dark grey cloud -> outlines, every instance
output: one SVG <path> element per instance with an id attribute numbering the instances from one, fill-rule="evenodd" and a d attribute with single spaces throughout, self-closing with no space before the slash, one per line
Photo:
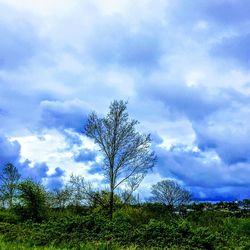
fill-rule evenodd
<path id="1" fill-rule="evenodd" d="M 192 189 L 193 199 L 197 201 L 212 201 L 216 202 L 221 201 L 233 201 L 247 199 L 249 198 L 250 187 L 236 187 L 216 188 L 207 188 L 193 187 Z"/>
<path id="2" fill-rule="evenodd" d="M 57 167 L 55 170 L 55 172 L 47 178 L 46 185 L 46 187 L 50 190 L 54 190 L 62 188 L 62 187 L 64 184 L 62 177 L 63 177 L 65 173 L 64 172 L 61 168 Z"/>
<path id="3" fill-rule="evenodd" d="M 51 191 L 61 189 L 64 185 L 64 183 L 62 179 L 60 178 L 49 178 L 46 183 L 46 188 Z"/>
<path id="4" fill-rule="evenodd" d="M 20 148 L 21 148 L 20 144 L 16 141 L 9 141 L 5 136 L 1 135 L 0 136 L 0 165 L 2 166 L 7 164 L 8 163 L 14 162 L 15 163 L 19 161 L 20 155 Z"/>
<path id="5" fill-rule="evenodd" d="M 154 98 L 162 102 L 170 113 L 173 113 L 177 116 L 184 116 L 191 122 L 196 138 L 195 142 L 199 149 L 205 151 L 210 149 L 215 150 L 218 155 L 225 164 L 234 164 L 240 162 L 250 162 L 250 144 L 248 139 L 250 135 L 249 119 L 250 111 L 247 107 L 249 106 L 250 102 L 249 96 L 243 94 L 231 89 L 217 89 L 207 88 L 200 86 L 187 86 L 183 84 L 177 84 L 173 85 L 167 84 L 164 91 L 162 88 L 149 89 L 145 92 L 150 98 Z"/>
<path id="6" fill-rule="evenodd" d="M 74 146 L 80 146 L 78 147 L 82 146 L 83 143 L 79 135 L 79 133 L 72 133 L 72 131 L 65 129 L 67 130 L 63 130 L 62 133 L 63 134 L 66 141 L 68 145 L 68 149 L 70 149 Z"/>
<path id="7" fill-rule="evenodd" d="M 219 110 L 224 109 L 229 106 L 232 100 L 231 93 L 227 91 L 221 91 L 217 89 L 211 89 L 201 86 L 187 86 L 186 84 L 178 83 L 174 83 L 170 84 L 166 83 L 161 85 L 157 87 L 146 87 L 141 91 L 150 98 L 161 101 L 170 112 L 179 115 L 185 116 L 191 120 L 200 120 L 213 113 Z"/>
<path id="8" fill-rule="evenodd" d="M 74 156 L 74 160 L 77 162 L 93 162 L 95 161 L 97 156 L 97 152 L 92 150 L 87 149 L 83 149 L 75 155 Z"/>
<path id="9" fill-rule="evenodd" d="M 37 130 L 40 127 L 38 122 L 40 118 L 40 114 L 39 105 L 41 101 L 49 97 L 47 94 L 41 93 L 36 93 L 32 91 L 23 91 L 18 86 L 22 85 L 22 80 L 19 82 L 16 80 L 1 81 L 1 76 L 0 79 L 0 106 L 3 111 L 1 115 L 2 119 L 1 120 L 1 125 L 0 130 L 3 133 L 7 133 L 10 135 L 25 128 L 33 131 Z"/>
<path id="10" fill-rule="evenodd" d="M 84 126 L 85 123 L 89 112 L 89 110 L 85 103 L 79 100 L 76 99 L 74 100 L 62 102 L 60 101 L 42 101 L 40 105 L 41 109 L 41 123 L 44 127 L 60 129 L 71 128 L 78 132 L 83 132 Z"/>
<path id="11" fill-rule="evenodd" d="M 49 170 L 49 168 L 46 163 L 37 163 L 33 165 L 35 166 L 30 166 L 31 164 L 32 163 L 28 160 L 25 161 L 20 163 L 16 163 L 22 177 L 22 178 L 27 179 L 25 178 L 30 178 L 36 181 L 40 182 L 43 178 L 47 177 L 47 173 Z"/>
<path id="12" fill-rule="evenodd" d="M 236 125 L 233 127 L 223 122 L 223 124 L 219 124 L 212 126 L 206 123 L 195 126 L 195 130 L 197 138 L 197 144 L 200 149 L 204 151 L 211 149 L 215 150 L 219 156 L 222 160 L 224 162 L 229 165 L 241 162 L 250 162 L 250 144 L 248 139 L 250 135 L 250 129 L 243 128 L 246 124 L 237 127 Z M 215 123 L 220 121 L 215 121 Z"/>
<path id="13" fill-rule="evenodd" d="M 194 151 L 185 146 L 179 145 L 168 150 L 157 148 L 157 153 L 158 157 L 157 170 L 162 176 L 166 178 L 170 177 L 175 178 L 183 182 L 185 186 L 191 190 L 193 190 L 196 197 L 201 197 L 198 191 L 202 192 L 204 196 L 204 199 L 211 199 L 211 190 L 217 190 L 217 193 L 214 191 L 214 195 L 220 194 L 221 200 L 228 199 L 228 193 L 224 190 L 230 190 L 235 192 L 230 195 L 236 197 L 239 195 L 239 190 L 245 190 L 245 193 L 241 193 L 241 197 L 247 197 L 250 184 L 248 176 L 250 175 L 250 163 L 239 163 L 229 166 L 220 161 L 218 157 L 216 159 L 216 154 L 212 151 L 207 155 L 199 151 Z"/>
<path id="14" fill-rule="evenodd" d="M 90 168 L 88 172 L 90 174 L 102 173 L 103 170 L 102 165 L 101 163 L 96 163 L 96 162 L 92 164 L 91 164 Z M 102 181 L 107 184 L 106 182 L 106 178 L 105 180 Z"/>

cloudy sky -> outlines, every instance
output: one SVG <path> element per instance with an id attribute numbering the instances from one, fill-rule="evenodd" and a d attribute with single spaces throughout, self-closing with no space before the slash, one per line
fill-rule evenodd
<path id="1" fill-rule="evenodd" d="M 128 110 L 132 118 L 138 119 L 140 123 L 138 129 L 142 132 L 152 134 L 154 148 L 158 157 L 157 165 L 148 175 L 140 186 L 141 196 L 148 197 L 151 184 L 166 178 L 175 179 L 193 193 L 194 197 L 201 200 L 228 200 L 249 198 L 250 190 L 250 18 L 250 0 L 244 0 L 110 0 L 0 0 L 0 165 L 11 162 L 17 166 L 23 177 L 31 177 L 43 183 L 50 189 L 60 187 L 71 173 L 83 175 L 87 179 L 97 184 L 103 182 L 103 177 L 100 171 L 101 158 L 95 145 L 82 134 L 83 126 L 89 112 L 94 110 L 100 115 L 106 114 L 111 100 L 120 99 L 129 101 Z"/>

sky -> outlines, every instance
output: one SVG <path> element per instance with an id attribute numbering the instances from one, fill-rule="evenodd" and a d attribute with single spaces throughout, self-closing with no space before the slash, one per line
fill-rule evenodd
<path id="1" fill-rule="evenodd" d="M 105 183 L 101 168 L 102 158 L 96 145 L 82 133 L 88 114 L 94 110 L 101 116 L 105 115 L 111 102 L 116 99 L 128 101 L 128 111 L 131 118 L 139 120 L 140 124 L 137 129 L 142 133 L 152 133 L 152 149 L 156 152 L 158 160 L 153 170 L 148 173 L 138 190 L 144 199 L 150 196 L 150 186 L 164 179 L 174 179 L 193 194 L 194 199 L 214 201 L 225 200 L 239 200 L 250 197 L 250 14 L 250 0 L 134 0 L 35 0 L 0 0 L 0 166 L 12 161 L 24 178 L 30 177 L 41 182 L 50 190 L 62 187 L 72 173 L 83 177 L 97 186 Z"/>

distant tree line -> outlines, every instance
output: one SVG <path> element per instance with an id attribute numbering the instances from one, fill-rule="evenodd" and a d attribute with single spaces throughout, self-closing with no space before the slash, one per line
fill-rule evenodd
<path id="1" fill-rule="evenodd" d="M 82 176 L 71 175 L 69 180 L 62 188 L 49 191 L 40 183 L 36 182 L 31 179 L 22 179 L 16 167 L 9 163 L 4 166 L 4 167 L 0 176 L 0 187 L 1 207 L 7 209 L 13 210 L 24 219 L 32 219 L 36 221 L 41 221 L 44 216 L 45 218 L 49 209 L 63 210 L 70 207 L 76 211 L 82 208 L 98 208 L 104 211 L 106 211 L 108 215 L 110 211 L 110 195 L 109 190 L 98 190 L 94 189 L 91 183 L 86 181 Z M 164 204 L 168 206 L 179 206 L 182 204 L 187 204 L 191 199 L 191 195 L 183 188 L 173 181 L 168 180 L 164 180 L 152 186 L 151 195 L 152 193 L 151 201 L 152 201 Z M 125 205 L 134 205 L 140 202 L 136 196 L 122 189 L 113 195 L 113 209 L 120 208 Z M 163 185 L 165 189 L 159 187 Z"/>

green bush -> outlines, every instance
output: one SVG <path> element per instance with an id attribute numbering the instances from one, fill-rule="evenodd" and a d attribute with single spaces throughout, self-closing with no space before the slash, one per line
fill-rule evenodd
<path id="1" fill-rule="evenodd" d="M 13 222 L 4 219 L 0 224 L 0 234 L 5 242 L 14 242 L 32 247 L 33 246 L 53 246 L 79 249 L 83 246 L 91 245 L 103 247 L 105 246 L 109 249 L 114 246 L 133 246 L 133 249 L 153 248 L 168 249 L 249 249 L 250 223 L 250 218 L 238 218 L 231 214 L 223 215 L 214 211 L 206 212 L 194 212 L 194 214 L 190 214 L 185 218 L 167 213 L 161 217 L 158 215 L 154 217 L 154 213 L 148 207 L 138 206 L 127 206 L 115 212 L 112 221 L 102 213 L 92 212 L 86 215 L 79 215 L 72 212 L 57 212 L 53 212 L 48 219 L 38 223 L 31 220 L 23 222 Z M 6 219 L 11 213 L 4 211 L 1 216 Z M 214 217 L 209 219 L 209 216 Z M 106 245 L 101 243 L 107 243 Z"/>
<path id="2" fill-rule="evenodd" d="M 141 224 L 145 224 L 149 222 L 149 221 L 152 217 L 152 213 L 148 210 L 141 208 L 143 207 L 138 207 L 126 206 L 118 210 L 114 213 L 114 219 L 121 218 L 130 222 L 132 225 L 137 226 Z"/>
<path id="3" fill-rule="evenodd" d="M 4 222 L 13 223 L 13 224 L 18 222 L 18 217 L 13 211 L 9 210 L 0 210 L 0 222 Z"/>
<path id="4" fill-rule="evenodd" d="M 47 217 L 48 207 L 46 201 L 46 192 L 42 186 L 38 183 L 36 183 L 31 180 L 25 180 L 18 185 L 19 202 L 14 208 L 14 210 L 17 216 L 19 216 L 20 220 L 31 220 L 35 222 L 40 222 Z"/>

